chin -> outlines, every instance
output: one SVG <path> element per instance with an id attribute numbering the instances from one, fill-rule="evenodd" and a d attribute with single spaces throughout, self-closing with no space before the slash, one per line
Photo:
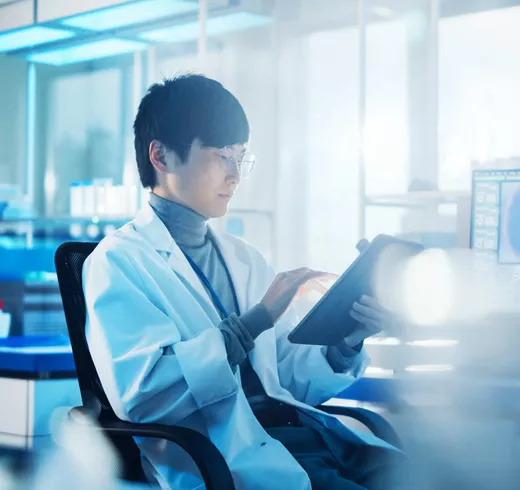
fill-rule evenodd
<path id="1" fill-rule="evenodd" d="M 228 210 L 228 205 L 226 204 L 227 205 L 222 205 L 213 207 L 207 214 L 209 219 L 216 219 L 224 217 L 227 214 Z"/>

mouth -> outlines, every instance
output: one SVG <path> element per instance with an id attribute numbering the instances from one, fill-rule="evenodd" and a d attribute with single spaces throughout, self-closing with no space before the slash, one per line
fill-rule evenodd
<path id="1" fill-rule="evenodd" d="M 218 194 L 218 195 L 220 198 L 230 200 L 232 198 L 232 194 Z"/>

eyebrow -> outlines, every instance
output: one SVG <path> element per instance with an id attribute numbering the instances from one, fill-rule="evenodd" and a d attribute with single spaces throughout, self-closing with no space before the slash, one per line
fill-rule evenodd
<path id="1" fill-rule="evenodd" d="M 236 154 L 242 156 L 244 155 L 248 152 L 247 148 L 244 147 L 242 151 L 241 151 Z M 227 146 L 229 147 L 219 148 L 215 148 L 216 150 L 221 151 L 228 149 L 232 149 L 232 146 Z"/>

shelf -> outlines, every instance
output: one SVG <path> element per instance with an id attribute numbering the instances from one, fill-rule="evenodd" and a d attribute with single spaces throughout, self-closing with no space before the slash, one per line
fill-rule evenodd
<path id="1" fill-rule="evenodd" d="M 133 219 L 132 217 L 120 216 L 92 217 L 83 217 L 61 216 L 62 217 L 36 218 L 4 219 L 0 219 L 0 228 L 4 226 L 27 224 L 31 224 L 35 226 L 59 226 L 75 224 L 123 224 Z"/>
<path id="2" fill-rule="evenodd" d="M 435 206 L 446 204 L 456 204 L 460 199 L 467 198 L 471 195 L 469 191 L 415 191 L 401 194 L 385 195 L 377 195 L 367 196 L 366 201 L 366 205 L 371 206 L 379 206 L 394 207 L 411 208 Z"/>
<path id="3" fill-rule="evenodd" d="M 0 235 L 7 232 L 19 234 L 35 233 L 39 230 L 69 230 L 73 228 L 77 230 L 87 229 L 91 227 L 97 227 L 102 228 L 108 226 L 119 228 L 131 220 L 133 218 L 127 217 L 94 217 L 90 218 L 84 217 L 57 217 L 55 218 L 30 218 L 12 219 L 4 220 L 0 219 Z M 81 231 L 78 233 L 81 235 Z"/>

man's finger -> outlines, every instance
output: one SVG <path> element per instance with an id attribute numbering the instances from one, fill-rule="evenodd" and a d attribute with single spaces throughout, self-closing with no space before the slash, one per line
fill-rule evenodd
<path id="1" fill-rule="evenodd" d="M 339 276 L 336 274 L 328 272 L 315 270 L 303 267 L 295 270 L 293 270 L 285 273 L 285 277 L 290 280 L 298 282 L 306 281 L 312 279 L 316 279 L 320 278 L 321 280 L 328 281 L 337 280 Z"/>
<path id="2" fill-rule="evenodd" d="M 399 332 L 403 330 L 403 323 L 402 319 L 398 314 L 387 309 L 382 306 L 377 300 L 372 297 L 368 296 L 362 296 L 358 303 L 368 307 L 380 313 L 383 325 L 385 323 L 385 330 L 391 333 Z"/>
<path id="3" fill-rule="evenodd" d="M 328 291 L 329 288 L 328 288 L 315 279 L 310 279 L 300 287 L 299 292 L 299 293 L 303 294 L 304 293 L 313 291 L 318 292 L 324 294 Z"/>
<path id="4" fill-rule="evenodd" d="M 352 309 L 362 315 L 373 320 L 378 321 L 382 321 L 384 316 L 382 312 L 376 309 L 361 304 L 355 301 L 352 305 Z"/>
<path id="5" fill-rule="evenodd" d="M 338 275 L 333 273 L 321 271 L 312 270 L 308 270 L 307 272 L 306 270 L 307 275 L 313 278 L 319 278 L 325 280 L 336 280 L 340 277 Z"/>
<path id="6" fill-rule="evenodd" d="M 359 299 L 359 303 L 372 308 L 378 310 L 384 311 L 384 309 L 380 303 L 374 298 L 370 296 L 364 295 Z"/>
<path id="7" fill-rule="evenodd" d="M 320 279 L 330 277 L 330 273 L 323 272 L 319 271 L 307 270 L 300 270 L 296 273 L 295 273 L 292 279 L 294 283 L 298 285 L 298 287 L 304 284 L 309 281 L 316 279 Z"/>
<path id="8" fill-rule="evenodd" d="M 372 334 L 379 333 L 382 329 L 380 322 L 369 318 L 359 313 L 354 310 L 351 310 L 350 315 L 351 317 L 359 322 L 365 326 L 371 335 Z"/>

